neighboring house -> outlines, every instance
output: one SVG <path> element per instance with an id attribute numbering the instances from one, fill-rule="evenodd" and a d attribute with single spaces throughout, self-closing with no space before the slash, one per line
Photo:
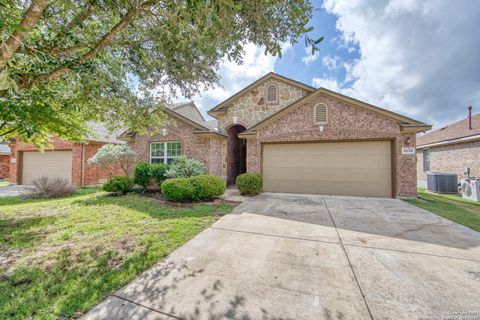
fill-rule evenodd
<path id="1" fill-rule="evenodd" d="M 431 129 L 429 125 L 322 88 L 318 89 L 273 73 L 269 73 L 213 108 L 207 113 L 218 121 L 205 122 L 193 103 L 178 105 L 165 110 L 167 120 L 164 124 L 150 130 L 149 134 L 141 135 L 130 132 L 121 136 L 138 152 L 141 161 L 158 162 L 171 162 L 175 157 L 182 155 L 200 160 L 205 164 L 208 173 L 222 177 L 230 184 L 234 184 L 236 176 L 245 172 L 255 172 L 263 175 L 264 191 L 388 197 L 405 196 L 416 196 L 416 160 L 415 153 L 416 133 Z"/>
<path id="2" fill-rule="evenodd" d="M 427 171 L 457 174 L 459 181 L 464 175 L 465 168 L 468 167 L 471 171 L 471 175 L 480 177 L 480 113 L 471 117 L 471 109 L 469 109 L 469 113 L 466 119 L 459 121 L 417 138 L 417 168 L 418 182 L 420 186 L 426 186 L 426 175 Z"/>
<path id="3" fill-rule="evenodd" d="M 32 144 L 23 143 L 19 141 L 11 143 L 12 154 L 10 164 L 10 182 L 20 184 L 31 184 L 33 180 L 42 176 L 59 177 L 65 178 L 74 185 L 79 186 L 99 184 L 105 181 L 111 173 L 103 171 L 99 168 L 92 165 L 88 164 L 87 160 L 94 156 L 99 149 L 104 145 L 109 143 L 118 144 L 124 144 L 125 142 L 117 139 L 114 134 L 110 134 L 104 126 L 94 123 L 89 123 L 95 135 L 88 138 L 86 143 L 76 143 L 55 138 L 51 141 L 53 148 L 41 152 Z M 120 170 L 116 170 L 114 174 L 120 174 Z"/>
<path id="4" fill-rule="evenodd" d="M 0 180 L 8 180 L 9 176 L 10 160 L 11 151 L 8 145 L 4 144 L 0 144 Z"/>

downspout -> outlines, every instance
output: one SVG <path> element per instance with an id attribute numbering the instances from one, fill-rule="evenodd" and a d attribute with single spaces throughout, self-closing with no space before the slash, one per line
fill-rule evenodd
<path id="1" fill-rule="evenodd" d="M 83 189 L 84 185 L 84 163 L 85 153 L 84 144 L 82 144 L 81 147 L 81 186 Z"/>

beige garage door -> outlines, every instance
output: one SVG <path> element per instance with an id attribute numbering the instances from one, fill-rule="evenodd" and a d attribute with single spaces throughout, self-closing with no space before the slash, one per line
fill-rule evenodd
<path id="1" fill-rule="evenodd" d="M 391 143 L 387 141 L 370 141 L 368 142 L 311 143 L 279 144 L 264 144 L 263 149 L 263 167 L 264 191 L 335 195 L 392 197 L 391 166 Z"/>
<path id="2" fill-rule="evenodd" d="M 22 184 L 31 184 L 33 180 L 41 176 L 58 177 L 66 178 L 71 183 L 72 171 L 72 151 L 47 151 L 43 153 L 39 152 L 23 152 L 22 177 Z"/>

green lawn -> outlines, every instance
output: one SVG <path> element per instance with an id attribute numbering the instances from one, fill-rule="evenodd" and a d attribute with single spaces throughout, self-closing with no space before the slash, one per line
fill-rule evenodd
<path id="1" fill-rule="evenodd" d="M 0 181 L 0 187 L 3 186 L 8 186 L 9 184 L 9 182 L 7 181 Z"/>
<path id="2" fill-rule="evenodd" d="M 409 203 L 434 213 L 438 215 L 468 227 L 477 231 L 480 231 L 480 203 L 463 199 L 460 195 L 442 194 L 436 194 L 427 192 L 425 189 L 418 189 L 418 199 L 405 199 Z"/>
<path id="3" fill-rule="evenodd" d="M 98 197 L 101 193 L 95 190 L 81 190 L 75 196 L 57 200 L 24 200 L 17 197 L 0 198 L 0 319 L 56 319 L 66 317 L 77 317 L 101 301 L 118 288 L 124 285 L 213 223 L 216 219 L 232 210 L 232 206 L 227 204 L 200 204 L 187 208 L 162 205 L 154 200 L 132 195 L 121 197 Z"/>

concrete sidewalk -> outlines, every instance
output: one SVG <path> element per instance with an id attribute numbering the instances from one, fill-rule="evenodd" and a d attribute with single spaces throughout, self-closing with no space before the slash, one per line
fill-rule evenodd
<path id="1" fill-rule="evenodd" d="M 447 315 L 451 313 L 480 312 L 480 233 L 454 223 L 398 200 L 386 199 L 278 194 L 263 194 L 247 200 L 232 213 L 224 217 L 151 269 L 86 314 L 83 319 L 339 319 L 416 319 L 421 317 Z"/>

